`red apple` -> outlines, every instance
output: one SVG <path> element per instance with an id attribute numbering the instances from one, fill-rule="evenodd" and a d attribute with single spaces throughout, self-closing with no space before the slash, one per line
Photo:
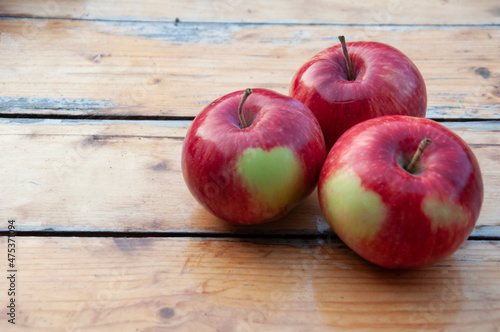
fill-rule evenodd
<path id="1" fill-rule="evenodd" d="M 320 206 L 329 225 L 345 244 L 367 260 L 384 267 L 393 268 L 407 268 L 431 265 L 447 257 L 459 248 L 472 232 L 480 212 L 483 198 L 483 183 L 479 165 L 474 155 L 465 142 L 454 133 L 442 125 L 429 119 L 405 116 L 384 116 L 363 122 L 349 129 L 335 144 L 328 155 L 321 172 L 318 187 Z"/>
<path id="2" fill-rule="evenodd" d="M 329 150 L 334 143 L 347 129 L 360 122 L 376 117 L 386 115 L 405 115 L 425 117 L 427 100 L 425 83 L 419 71 L 412 61 L 400 51 L 385 44 L 374 42 L 357 42 L 347 43 L 343 52 L 344 38 L 340 36 L 341 44 L 328 48 L 317 54 L 302 66 L 293 78 L 289 94 L 309 107 L 318 119 L 324 134 L 327 150 Z"/>
<path id="3" fill-rule="evenodd" d="M 248 90 L 231 93 L 216 100 L 209 105 L 197 116 L 187 132 L 182 151 L 182 170 L 185 181 L 192 194 L 202 205 L 216 216 L 231 223 L 238 224 L 253 224 L 270 221 L 281 217 L 288 213 L 292 207 L 311 193 L 316 186 L 320 171 L 326 155 L 324 139 L 318 122 L 310 110 L 299 101 L 272 91 L 263 89 Z"/>

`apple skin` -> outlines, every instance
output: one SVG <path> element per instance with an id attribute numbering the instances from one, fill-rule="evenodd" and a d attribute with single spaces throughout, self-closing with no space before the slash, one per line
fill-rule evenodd
<path id="1" fill-rule="evenodd" d="M 479 215 L 483 199 L 483 183 L 479 165 L 473 153 L 464 141 L 450 130 L 438 123 L 428 119 L 405 116 L 385 116 L 365 121 L 351 128 L 337 141 L 329 153 L 321 171 L 318 187 L 320 205 L 327 222 L 344 243 L 366 260 L 387 268 L 412 268 L 432 265 L 452 254 L 464 243 L 472 231 Z M 417 164 L 417 171 L 411 174 L 402 168 L 412 157 L 423 138 L 429 138 L 433 141 L 423 153 Z"/>
<path id="2" fill-rule="evenodd" d="M 425 117 L 427 105 L 427 97 L 425 84 L 421 74 L 415 65 L 408 57 L 398 50 L 386 44 L 375 42 L 351 42 L 346 45 L 356 79 L 350 82 L 347 77 L 347 67 L 345 58 L 340 44 L 323 50 L 308 61 L 297 71 L 292 80 L 289 92 L 290 96 L 300 101 L 310 108 L 317 118 L 323 131 L 328 152 L 335 142 L 347 129 L 360 122 L 376 117 L 387 115 L 406 115 L 420 117 Z"/>
<path id="3" fill-rule="evenodd" d="M 244 91 L 237 91 L 219 98 L 206 107 L 196 118 L 188 130 L 183 146 L 181 163 L 183 175 L 188 188 L 199 203 L 216 216 L 232 224 L 254 224 L 271 221 L 284 216 L 300 201 L 309 196 L 316 186 L 320 171 L 326 156 L 324 139 L 318 122 L 310 110 L 299 101 L 266 89 L 254 89 L 243 105 L 243 115 L 249 126 L 243 129 L 240 126 L 238 107 Z"/>

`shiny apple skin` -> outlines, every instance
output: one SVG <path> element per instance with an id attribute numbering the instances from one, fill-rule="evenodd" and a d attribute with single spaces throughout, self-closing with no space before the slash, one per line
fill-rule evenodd
<path id="1" fill-rule="evenodd" d="M 347 129 L 360 122 L 376 117 L 387 115 L 406 115 L 420 117 L 426 117 L 427 99 L 426 88 L 423 77 L 416 66 L 408 57 L 398 50 L 386 44 L 375 42 L 354 42 L 346 44 L 355 74 L 355 80 L 348 82 L 346 61 L 340 44 L 326 49 L 316 55 L 304 64 L 293 77 L 289 95 L 307 105 L 318 119 L 324 134 L 327 151 L 332 147 L 335 142 Z"/>
<path id="2" fill-rule="evenodd" d="M 386 116 L 366 121 L 351 128 L 337 141 L 329 153 L 321 172 L 318 187 L 320 205 L 327 221 L 338 236 L 352 249 L 366 260 L 387 268 L 410 268 L 432 265 L 451 255 L 464 243 L 472 231 L 479 215 L 483 199 L 483 184 L 479 164 L 472 151 L 460 137 L 442 125 L 429 119 L 404 116 Z M 411 158 L 423 138 L 430 138 L 433 143 L 423 152 L 417 173 L 411 174 L 402 168 Z"/>
<path id="3" fill-rule="evenodd" d="M 266 222 L 283 217 L 299 202 L 309 196 L 316 186 L 320 171 L 326 156 L 324 139 L 318 122 L 310 110 L 299 101 L 267 89 L 255 89 L 244 103 L 243 110 L 246 121 L 252 124 L 245 128 L 241 128 L 238 113 L 238 107 L 244 91 L 237 91 L 219 98 L 206 107 L 196 118 L 188 130 L 183 146 L 182 155 L 182 170 L 185 181 L 190 191 L 200 204 L 217 217 L 233 224 L 254 224 Z M 242 156 L 246 156 L 246 171 L 251 173 L 250 180 L 240 173 Z M 261 173 L 264 180 L 272 174 L 269 182 L 277 181 L 276 186 L 263 183 L 249 183 L 261 181 Z M 268 153 L 277 158 L 265 160 L 260 164 L 256 161 L 259 156 L 266 158 Z"/>

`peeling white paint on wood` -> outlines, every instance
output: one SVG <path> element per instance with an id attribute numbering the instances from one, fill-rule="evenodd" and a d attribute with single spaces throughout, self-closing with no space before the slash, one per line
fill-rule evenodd
<path id="1" fill-rule="evenodd" d="M 93 111 L 104 108 L 117 106 L 117 104 L 112 103 L 108 100 L 95 100 L 87 98 L 74 99 L 60 98 L 45 98 L 23 97 L 16 97 L 0 96 L 0 112 L 13 112 L 25 110 L 30 110 L 37 111 L 35 110 L 74 111 Z"/>

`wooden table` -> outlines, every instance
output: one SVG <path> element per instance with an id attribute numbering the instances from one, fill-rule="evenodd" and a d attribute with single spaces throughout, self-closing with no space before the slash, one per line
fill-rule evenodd
<path id="1" fill-rule="evenodd" d="M 1 233 L 0 331 L 268 331 L 397 330 L 500 331 L 500 5 L 494 0 L 462 1 L 325 1 L 215 0 L 211 1 L 3 0 L 0 4 L 0 79 Z M 374 40 L 391 44 L 409 56 L 422 71 L 428 90 L 428 118 L 435 119 L 459 134 L 471 147 L 481 163 L 485 186 L 485 198 L 478 224 L 468 241 L 452 256 L 435 266 L 407 271 L 391 271 L 368 264 L 341 243 L 330 230 L 321 213 L 315 193 L 282 220 L 262 226 L 234 227 L 214 218 L 194 201 L 186 188 L 180 170 L 180 152 L 187 127 L 204 106 L 223 94 L 249 87 L 265 87 L 286 94 L 293 74 L 310 56 L 336 43 L 340 33 L 350 40 Z M 15 241 L 15 259 L 8 262 L 8 235 Z M 10 301 L 15 300 L 15 325 L 9 323 Z M 13 273 L 15 295 L 7 295 L 10 287 Z"/>

